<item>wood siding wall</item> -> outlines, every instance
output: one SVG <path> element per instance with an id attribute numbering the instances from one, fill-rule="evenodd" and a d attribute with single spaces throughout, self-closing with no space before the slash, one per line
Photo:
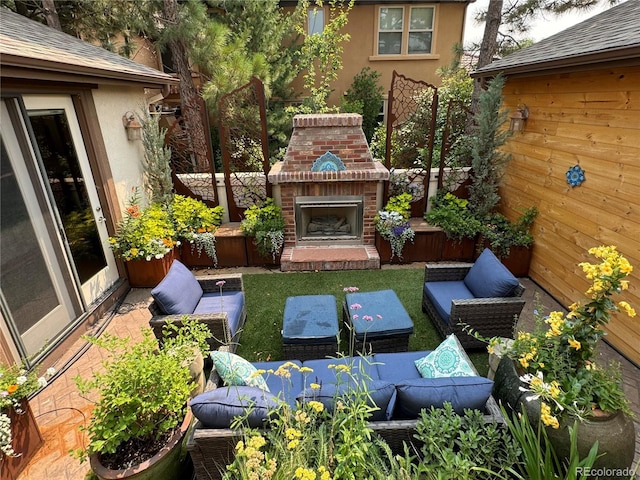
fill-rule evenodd
<path id="1" fill-rule="evenodd" d="M 613 244 L 626 256 L 635 268 L 630 279 L 631 286 L 623 296 L 638 312 L 638 316 L 632 319 L 622 313 L 617 313 L 609 324 L 607 341 L 635 363 L 640 365 L 640 66 L 595 69 L 588 71 L 541 76 L 515 76 L 508 78 L 503 90 L 504 104 L 512 113 L 518 104 L 526 104 L 531 112 L 523 133 L 514 133 L 505 147 L 513 156 L 507 169 L 501 193 L 504 212 L 513 219 L 520 210 L 535 204 L 540 212 L 534 226 L 535 243 L 529 276 L 566 306 L 582 298 L 589 285 L 578 263 L 594 259 L 586 252 L 590 247 Z M 565 172 L 576 163 L 584 169 L 586 181 L 580 186 L 572 188 L 566 181 Z"/>

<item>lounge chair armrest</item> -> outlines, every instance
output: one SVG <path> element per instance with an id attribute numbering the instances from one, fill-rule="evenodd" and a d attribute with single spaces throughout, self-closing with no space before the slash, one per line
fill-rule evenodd
<path id="1" fill-rule="evenodd" d="M 161 341 L 163 336 L 162 331 L 165 324 L 170 321 L 177 325 L 181 325 L 184 320 L 188 320 L 195 319 L 202 323 L 205 323 L 213 335 L 208 341 L 211 350 L 216 350 L 222 345 L 230 345 L 233 341 L 231 336 L 228 315 L 225 311 L 221 313 L 191 314 L 162 315 L 152 317 L 149 323 L 157 339 Z"/>
<path id="2" fill-rule="evenodd" d="M 425 269 L 424 282 L 433 281 L 458 281 L 463 280 L 473 265 L 469 263 L 439 263 L 437 264 L 426 264 Z"/>
<path id="3" fill-rule="evenodd" d="M 220 293 L 220 286 L 216 283 L 222 280 L 226 283 L 222 287 L 222 292 L 244 291 L 243 278 L 241 273 L 236 274 L 218 275 L 195 276 L 204 293 Z"/>

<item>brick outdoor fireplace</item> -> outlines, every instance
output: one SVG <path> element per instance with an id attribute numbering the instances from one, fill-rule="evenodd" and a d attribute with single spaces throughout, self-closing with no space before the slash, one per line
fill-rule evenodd
<path id="1" fill-rule="evenodd" d="M 283 161 L 275 164 L 267 175 L 274 188 L 274 197 L 280 202 L 285 220 L 285 250 L 282 255 L 281 264 L 283 270 L 363 268 L 372 268 L 372 262 L 379 264 L 379 258 L 375 249 L 375 234 L 373 219 L 381 205 L 384 181 L 389 179 L 389 172 L 381 163 L 373 160 L 362 128 L 362 117 L 357 114 L 313 114 L 309 115 L 296 115 L 293 120 L 294 130 Z M 303 265 L 291 266 L 288 262 L 297 260 Z M 337 265 L 328 265 L 329 259 L 335 259 Z M 308 259 L 316 257 L 320 260 L 315 262 Z M 358 260 L 349 260 L 354 255 Z M 332 248 L 331 253 L 323 249 Z"/>

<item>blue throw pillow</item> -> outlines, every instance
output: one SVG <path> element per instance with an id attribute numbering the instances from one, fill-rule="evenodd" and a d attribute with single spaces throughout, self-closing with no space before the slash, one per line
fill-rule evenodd
<path id="1" fill-rule="evenodd" d="M 451 334 L 433 351 L 427 355 L 415 361 L 415 365 L 423 378 L 433 378 L 463 376 L 475 376 L 477 374 L 467 361 L 459 343 L 455 336 Z"/>
<path id="2" fill-rule="evenodd" d="M 493 381 L 480 376 L 468 377 L 426 378 L 402 381 L 396 384 L 397 394 L 393 417 L 399 419 L 417 419 L 422 409 L 428 409 L 432 406 L 440 409 L 446 401 L 451 403 L 454 411 L 459 414 L 463 414 L 465 409 L 475 409 L 484 410 L 485 405 L 492 392 Z"/>
<path id="3" fill-rule="evenodd" d="M 500 261 L 491 250 L 485 248 L 465 277 L 464 282 L 473 295 L 477 298 L 483 298 L 506 297 L 510 296 L 519 283 L 517 279 Z"/>
<path id="4" fill-rule="evenodd" d="M 202 289 L 196 278 L 188 268 L 178 260 L 174 260 L 165 278 L 151 291 L 151 295 L 164 313 L 168 315 L 175 314 L 189 314 L 193 313 L 203 293 Z"/>
<path id="5" fill-rule="evenodd" d="M 367 398 L 367 405 L 379 408 L 371 414 L 370 421 L 376 421 L 389 420 L 393 409 L 396 391 L 395 385 L 385 381 L 375 380 L 367 383 L 366 386 L 369 398 Z M 336 400 L 348 396 L 356 395 L 353 383 L 342 383 L 340 384 L 330 383 L 320 385 L 320 389 L 308 388 L 301 392 L 295 399 L 301 403 L 311 401 L 317 401 L 323 404 L 326 410 L 331 413 L 334 408 Z M 367 394 L 362 392 L 363 396 Z"/>
<path id="6" fill-rule="evenodd" d="M 203 393 L 190 400 L 189 404 L 195 417 L 207 428 L 230 428 L 232 421 L 237 417 L 246 418 L 246 423 L 249 427 L 256 428 L 262 427 L 272 411 L 276 410 L 280 405 L 278 399 L 270 393 L 259 388 L 246 386 L 219 387 Z"/>

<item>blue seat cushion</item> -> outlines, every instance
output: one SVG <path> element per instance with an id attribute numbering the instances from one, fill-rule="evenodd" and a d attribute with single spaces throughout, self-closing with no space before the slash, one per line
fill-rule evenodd
<path id="1" fill-rule="evenodd" d="M 305 386 L 305 376 L 298 370 L 303 364 L 297 360 L 291 360 L 289 361 L 279 361 L 253 362 L 252 364 L 256 369 L 266 371 L 261 375 L 266 381 L 269 391 L 291 406 L 295 407 L 296 396 L 312 381 L 307 377 Z M 282 367 L 286 364 L 292 364 L 299 368 L 293 367 Z M 277 370 L 278 371 L 284 375 L 276 375 Z M 284 368 L 279 371 L 280 367 Z"/>
<path id="2" fill-rule="evenodd" d="M 452 304 L 452 300 L 457 299 L 471 299 L 475 298 L 473 294 L 467 287 L 464 281 L 438 281 L 434 282 L 424 282 L 424 293 L 428 298 L 440 317 L 445 323 L 449 323 Z"/>
<path id="3" fill-rule="evenodd" d="M 236 334 L 242 315 L 245 302 L 244 292 L 240 291 L 229 291 L 222 294 L 213 292 L 203 294 L 200 300 L 192 313 L 196 314 L 217 313 L 226 312 L 228 317 L 232 336 Z"/>
<path id="4" fill-rule="evenodd" d="M 195 417 L 202 422 L 203 426 L 207 428 L 221 428 L 228 429 L 236 417 L 246 418 L 246 425 L 253 428 L 262 427 L 272 411 L 278 409 L 280 404 L 277 398 L 272 394 L 257 387 L 243 386 L 231 386 L 217 388 L 202 393 L 191 399 L 189 403 Z"/>
<path id="5" fill-rule="evenodd" d="M 422 378 L 415 365 L 415 361 L 429 354 L 431 351 L 411 351 L 409 352 L 383 353 L 376 353 L 373 357 L 373 362 L 377 368 L 379 379 L 391 382 L 396 382 L 401 374 L 402 380 L 417 379 Z"/>
<path id="6" fill-rule="evenodd" d="M 167 274 L 161 282 L 151 291 L 151 295 L 157 304 L 164 313 L 168 315 L 177 314 L 189 314 L 193 313 L 203 294 L 203 290 L 195 277 L 189 269 L 178 260 L 174 260 Z"/>
<path id="7" fill-rule="evenodd" d="M 491 250 L 485 248 L 473 265 L 465 277 L 464 281 L 468 288 L 476 298 L 485 298 L 506 297 L 510 296 L 519 283 L 517 279 L 500 261 Z"/>
<path id="8" fill-rule="evenodd" d="M 336 340 L 339 330 L 335 296 L 331 295 L 307 295 L 301 296 L 288 297 L 285 304 L 282 335 L 283 343 L 294 344 L 307 344 L 330 343 Z"/>
<path id="9" fill-rule="evenodd" d="M 303 366 L 313 369 L 308 375 L 310 382 L 321 384 L 340 383 L 349 383 L 352 376 L 360 379 L 364 378 L 368 380 L 379 380 L 377 368 L 373 363 L 373 357 L 345 357 L 333 359 L 316 359 L 303 362 Z M 340 368 L 334 367 L 344 365 L 348 367 L 348 371 L 342 372 Z"/>
<path id="10" fill-rule="evenodd" d="M 366 389 L 354 390 L 353 386 L 345 383 L 336 384 L 334 383 L 323 384 L 318 388 L 308 388 L 301 392 L 297 397 L 298 402 L 318 401 L 323 404 L 326 410 L 331 413 L 333 412 L 336 400 L 343 398 L 363 398 L 368 406 L 377 408 L 368 419 L 374 421 L 390 420 L 393 409 L 393 404 L 395 403 L 396 389 L 393 383 L 380 380 L 377 380 L 366 383 Z"/>
<path id="11" fill-rule="evenodd" d="M 393 417 L 395 419 L 414 419 L 418 417 L 422 409 L 428 409 L 432 406 L 440 409 L 446 401 L 451 403 L 454 411 L 459 414 L 463 414 L 465 409 L 474 409 L 485 410 L 486 403 L 491 394 L 494 381 L 478 376 L 471 377 L 457 377 L 427 378 L 399 381 L 396 385 L 397 394 Z"/>
<path id="12" fill-rule="evenodd" d="M 361 341 L 367 338 L 373 339 L 387 336 L 406 335 L 413 333 L 413 322 L 402 304 L 393 290 L 380 290 L 382 291 L 348 293 L 345 300 L 355 334 L 357 339 Z M 356 304 L 362 307 L 356 309 L 350 308 Z M 357 318 L 353 319 L 355 314 Z"/>

